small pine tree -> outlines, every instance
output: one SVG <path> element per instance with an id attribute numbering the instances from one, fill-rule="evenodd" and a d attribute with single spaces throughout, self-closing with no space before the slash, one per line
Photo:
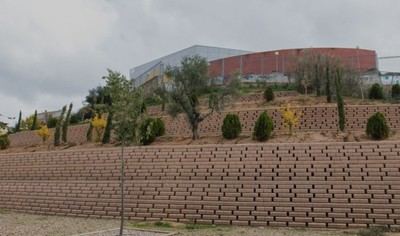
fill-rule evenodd
<path id="1" fill-rule="evenodd" d="M 37 111 L 36 109 L 33 117 L 33 120 L 31 128 L 31 130 L 36 130 L 37 128 Z"/>
<path id="2" fill-rule="evenodd" d="M 275 97 L 274 94 L 272 87 L 267 87 L 264 92 L 264 99 L 268 102 L 273 101 Z"/>
<path id="3" fill-rule="evenodd" d="M 22 111 L 20 109 L 18 121 L 15 127 L 15 132 L 19 132 L 21 128 L 22 115 Z"/>
<path id="4" fill-rule="evenodd" d="M 368 119 L 366 132 L 369 137 L 376 140 L 381 140 L 387 138 L 389 135 L 389 128 L 386 120 L 384 114 L 377 112 L 372 116 Z"/>
<path id="5" fill-rule="evenodd" d="M 273 130 L 274 129 L 274 125 L 272 119 L 268 116 L 266 112 L 263 112 L 259 117 L 256 122 L 254 128 L 253 134 L 253 138 L 259 141 L 264 141 L 270 138 Z"/>
<path id="6" fill-rule="evenodd" d="M 61 114 L 57 122 L 54 135 L 54 146 L 58 146 L 60 145 L 61 131 L 63 121 L 65 112 L 66 112 L 66 106 L 63 106 Z"/>
<path id="7" fill-rule="evenodd" d="M 222 130 L 223 137 L 226 139 L 233 139 L 238 137 L 241 132 L 241 124 L 238 115 L 234 114 L 227 114 L 224 119 L 223 121 Z"/>
<path id="8" fill-rule="evenodd" d="M 399 84 L 396 84 L 392 85 L 392 87 L 391 94 L 393 99 L 399 99 L 400 97 L 400 86 Z"/>
<path id="9" fill-rule="evenodd" d="M 67 143 L 68 127 L 70 123 L 70 119 L 73 105 L 74 104 L 70 103 L 67 114 L 62 127 L 62 141 L 65 143 Z"/>
<path id="10" fill-rule="evenodd" d="M 369 91 L 369 99 L 384 99 L 384 95 L 382 86 L 380 84 L 376 83 L 374 84 L 373 84 Z"/>

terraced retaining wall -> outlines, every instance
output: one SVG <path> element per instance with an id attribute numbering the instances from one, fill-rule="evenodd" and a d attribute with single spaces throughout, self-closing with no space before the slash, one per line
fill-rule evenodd
<path id="1" fill-rule="evenodd" d="M 129 219 L 142 220 L 169 220 L 186 222 L 262 226 L 330 227 L 337 228 L 370 226 L 375 224 L 395 227 L 400 224 L 400 142 L 373 142 L 369 143 L 339 143 L 279 144 L 216 145 L 127 148 L 126 183 L 126 215 Z M 12 154 L 0 154 L 0 208 L 32 213 L 89 217 L 119 217 L 119 148 Z"/>
<path id="2" fill-rule="evenodd" d="M 287 131 L 282 122 L 280 107 L 272 107 L 267 109 L 244 109 L 227 111 L 220 113 L 215 113 L 206 118 L 199 126 L 199 133 L 203 136 L 217 136 L 221 135 L 221 127 L 223 119 L 227 113 L 235 113 L 239 115 L 242 125 L 242 133 L 249 134 L 252 132 L 255 122 L 261 112 L 266 111 L 271 116 L 274 121 L 275 127 L 275 132 Z M 346 129 L 351 131 L 354 130 L 365 130 L 367 119 L 377 111 L 384 113 L 390 127 L 395 130 L 400 129 L 400 105 L 350 105 L 346 107 Z M 299 127 L 294 128 L 300 131 L 317 131 L 338 130 L 337 120 L 338 118 L 337 109 L 335 105 L 325 106 L 292 107 L 301 115 Z M 168 116 L 162 117 L 166 125 L 166 135 L 178 137 L 191 137 L 191 130 L 189 125 L 184 116 L 181 115 L 175 118 Z M 41 140 L 33 131 L 25 131 L 16 134 L 10 135 L 11 146 L 28 146 L 42 143 Z M 78 143 L 86 142 L 86 134 L 88 125 L 81 125 L 79 126 L 70 126 L 68 137 L 69 142 Z"/>

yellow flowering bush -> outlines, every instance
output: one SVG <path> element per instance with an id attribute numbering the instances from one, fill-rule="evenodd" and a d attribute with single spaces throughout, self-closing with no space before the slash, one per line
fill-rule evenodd
<path id="1" fill-rule="evenodd" d="M 50 136 L 50 133 L 48 128 L 47 125 L 42 125 L 39 130 L 36 131 L 37 135 L 42 138 L 43 143 L 45 143 Z"/>
<path id="2" fill-rule="evenodd" d="M 98 114 L 91 120 L 91 124 L 93 127 L 96 133 L 96 142 L 100 142 L 102 136 L 107 123 L 105 118 L 102 115 Z"/>
<path id="3" fill-rule="evenodd" d="M 286 104 L 285 106 L 280 109 L 284 125 L 289 128 L 289 134 L 292 135 L 293 127 L 297 126 L 299 122 L 300 116 L 301 115 L 297 113 L 291 108 L 290 104 Z"/>

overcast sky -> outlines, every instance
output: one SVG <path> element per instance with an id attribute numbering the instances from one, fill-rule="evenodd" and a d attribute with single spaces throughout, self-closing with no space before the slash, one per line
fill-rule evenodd
<path id="1" fill-rule="evenodd" d="M 83 99 L 89 89 L 101 84 L 107 68 L 118 70 L 128 76 L 129 68 L 183 48 L 196 44 L 200 44 L 256 51 L 304 47 L 358 47 L 376 50 L 379 56 L 400 55 L 400 1 L 395 0 L 204 0 L 27 0 L 0 0 L 0 114 L 16 116 L 21 108 L 25 116 L 31 114 L 35 109 L 39 111 L 59 109 L 63 105 L 73 101 L 75 108 L 81 107 Z M 380 61 L 380 69 L 385 70 L 400 71 L 400 60 Z M 4 117 L 0 117 L 0 121 L 7 121 Z"/>

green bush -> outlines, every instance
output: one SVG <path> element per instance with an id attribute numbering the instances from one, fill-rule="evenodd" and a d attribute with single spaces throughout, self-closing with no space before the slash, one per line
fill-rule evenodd
<path id="1" fill-rule="evenodd" d="M 272 87 L 267 87 L 264 91 L 264 99 L 268 102 L 273 101 L 274 99 L 274 93 Z"/>
<path id="2" fill-rule="evenodd" d="M 389 135 L 389 128 L 386 121 L 385 117 L 382 113 L 378 112 L 377 112 L 368 119 L 366 132 L 368 136 L 372 138 L 373 139 L 379 140 L 387 138 Z"/>
<path id="3" fill-rule="evenodd" d="M 52 128 L 56 127 L 58 119 L 51 116 L 49 116 L 47 120 L 47 126 L 48 128 Z"/>
<path id="4" fill-rule="evenodd" d="M 238 137 L 238 136 L 241 132 L 241 124 L 238 115 L 234 114 L 227 114 L 224 119 L 223 121 L 222 130 L 223 137 L 227 139 L 233 139 Z"/>
<path id="5" fill-rule="evenodd" d="M 77 124 L 82 121 L 82 118 L 80 114 L 79 113 L 75 113 L 71 115 L 70 120 L 70 124 Z"/>
<path id="6" fill-rule="evenodd" d="M 154 128 L 156 137 L 157 137 L 161 136 L 165 134 L 165 125 L 162 119 L 160 118 L 156 118 L 154 121 Z"/>
<path id="7" fill-rule="evenodd" d="M 392 97 L 392 98 L 397 99 L 399 99 L 400 97 L 400 85 L 398 84 L 394 84 L 392 87 L 391 93 Z"/>
<path id="8" fill-rule="evenodd" d="M 369 99 L 384 99 L 384 94 L 383 89 L 381 85 L 377 83 L 376 83 L 374 84 L 373 84 L 369 91 Z"/>
<path id="9" fill-rule="evenodd" d="M 274 129 L 274 125 L 272 119 L 268 116 L 266 112 L 263 112 L 256 121 L 253 133 L 253 138 L 259 141 L 264 141 L 270 138 L 273 130 Z"/>
<path id="10" fill-rule="evenodd" d="M 9 141 L 8 135 L 3 135 L 1 136 L 0 137 L 0 149 L 3 150 L 8 148 L 10 144 L 10 139 Z"/>
<path id="11" fill-rule="evenodd" d="M 155 119 L 151 118 L 147 118 L 139 125 L 138 136 L 138 140 L 140 144 L 147 145 L 151 144 L 155 140 L 156 136 L 155 123 Z"/>

